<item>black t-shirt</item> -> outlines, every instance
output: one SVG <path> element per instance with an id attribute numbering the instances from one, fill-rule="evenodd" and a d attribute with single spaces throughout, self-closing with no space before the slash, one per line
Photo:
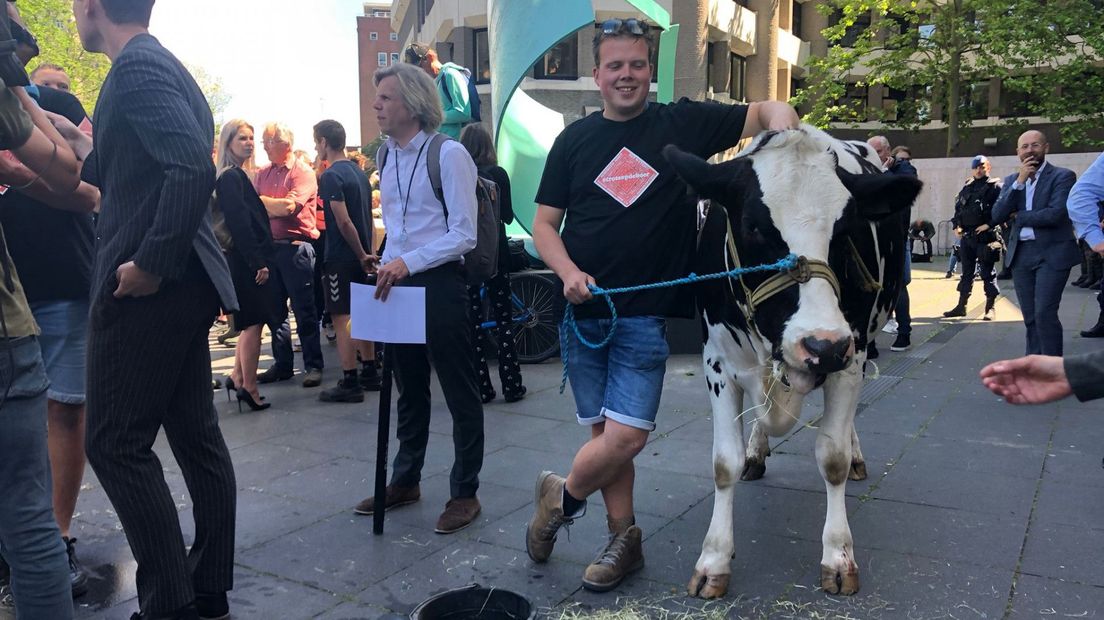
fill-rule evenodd
<path id="1" fill-rule="evenodd" d="M 89 295 L 94 242 L 92 214 L 82 214 L 53 208 L 9 187 L 0 197 L 0 220 L 6 233 L 9 251 L 18 271 L 28 299 L 30 302 L 87 299 Z M 70 93 L 46 87 L 38 87 L 39 93 L 38 102 L 43 109 L 64 116 L 78 126 L 87 121 L 87 115 L 79 100 Z"/>
<path id="2" fill-rule="evenodd" d="M 344 202 L 350 218 L 358 233 L 364 251 L 371 251 L 372 226 L 371 213 L 371 192 L 366 175 L 350 160 L 341 160 L 330 166 L 321 176 L 318 195 L 323 202 L 328 231 L 326 236 L 325 263 L 348 262 L 357 262 L 357 256 L 349 246 L 340 231 L 332 212 L 331 201 L 335 200 Z"/>
<path id="3" fill-rule="evenodd" d="M 674 279 L 687 276 L 694 250 L 697 212 L 695 200 L 660 151 L 666 144 L 673 144 L 684 150 L 706 158 L 738 144 L 745 125 L 747 106 L 681 100 L 673 105 L 650 103 L 642 114 L 624 123 L 605 119 L 599 111 L 569 125 L 556 140 L 550 151 L 535 202 L 568 211 L 561 235 L 569 256 L 580 269 L 594 277 L 599 287 L 612 288 Z M 618 295 L 613 298 L 619 316 L 657 315 L 686 318 L 694 313 L 689 287 L 681 286 Z M 603 297 L 576 307 L 577 318 L 607 317 L 610 313 Z"/>

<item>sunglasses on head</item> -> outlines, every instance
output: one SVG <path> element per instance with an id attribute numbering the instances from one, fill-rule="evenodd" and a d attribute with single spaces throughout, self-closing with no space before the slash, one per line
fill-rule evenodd
<path id="1" fill-rule="evenodd" d="M 607 35 L 615 34 L 624 31 L 626 31 L 633 35 L 642 36 L 646 34 L 648 28 L 647 24 L 634 18 L 624 20 L 617 18 L 611 18 L 602 23 L 602 34 Z"/>

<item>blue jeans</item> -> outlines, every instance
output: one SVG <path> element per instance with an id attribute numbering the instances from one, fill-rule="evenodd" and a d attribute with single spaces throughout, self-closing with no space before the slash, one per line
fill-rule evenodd
<path id="1" fill-rule="evenodd" d="M 651 316 L 633 316 L 618 318 L 615 335 L 608 345 L 599 349 L 592 349 L 582 344 L 573 332 L 562 335 L 561 342 L 568 350 L 568 376 L 576 403 L 578 423 L 585 425 L 595 425 L 610 419 L 622 424 L 647 431 L 654 431 L 669 350 L 666 340 L 666 323 L 663 318 Z M 611 329 L 610 319 L 584 319 L 576 321 L 580 333 L 591 343 L 600 342 Z"/>
<path id="2" fill-rule="evenodd" d="M 0 377 L 11 379 L 10 391 L 0 407 L 0 541 L 0 551 L 11 568 L 11 582 L 17 618 L 70 620 L 74 614 L 65 545 L 53 515 L 50 474 L 46 438 L 46 390 L 48 385 L 37 339 L 31 336 L 8 340 L 13 358 L 9 357 L 4 345 L 0 343 Z"/>
<path id="3" fill-rule="evenodd" d="M 906 251 L 906 259 L 905 263 L 904 274 L 897 304 L 895 308 L 895 318 L 898 324 L 897 333 L 906 337 L 910 336 L 912 330 L 911 325 L 910 304 L 910 300 L 907 287 L 911 280 L 911 271 L 912 267 L 911 254 Z"/>
<path id="4" fill-rule="evenodd" d="M 42 332 L 39 339 L 43 361 L 51 384 L 46 396 L 51 400 L 70 405 L 81 405 L 85 403 L 86 346 L 90 307 L 89 301 L 83 300 L 59 300 L 30 303 L 32 313 Z"/>
<path id="5" fill-rule="evenodd" d="M 292 372 L 294 364 L 294 359 L 287 305 L 289 297 L 297 323 L 297 330 L 302 348 L 304 369 L 323 369 L 324 363 L 321 349 L 319 319 L 315 305 L 314 288 L 318 285 L 314 280 L 315 255 L 311 243 L 303 242 L 297 245 L 284 243 L 276 243 L 274 260 L 270 268 L 269 288 L 272 295 L 272 305 L 269 328 L 272 333 L 272 351 L 275 362 L 274 367 L 281 371 Z"/>

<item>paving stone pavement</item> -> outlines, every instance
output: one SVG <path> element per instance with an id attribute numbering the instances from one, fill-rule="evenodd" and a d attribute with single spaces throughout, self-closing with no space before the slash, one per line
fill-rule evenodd
<path id="1" fill-rule="evenodd" d="M 447 498 L 451 458 L 450 421 L 438 389 L 434 388 L 434 419 L 420 502 L 389 514 L 384 536 L 371 535 L 371 519 L 354 515 L 350 507 L 371 492 L 378 399 L 355 405 L 318 403 L 318 389 L 302 389 L 296 380 L 263 387 L 272 409 L 241 413 L 220 391 L 212 394 L 235 465 L 239 484 L 235 589 L 229 594 L 234 618 L 378 618 L 391 613 L 405 614 L 432 594 L 474 582 L 516 591 L 532 600 L 543 617 L 558 617 L 566 611 L 633 608 L 646 617 L 685 611 L 694 616 L 749 618 L 1093 618 L 1104 613 L 1104 526 L 1098 518 L 1104 508 L 1104 405 L 1071 401 L 1017 409 L 982 389 L 976 371 L 986 362 L 1023 353 L 1023 328 L 1009 281 L 994 323 L 978 321 L 983 300 L 978 284 L 967 319 L 934 318 L 955 303 L 954 281 L 942 279 L 943 262 L 916 266 L 911 292 L 915 331 L 911 351 L 889 353 L 892 336 L 880 336 L 879 377 L 865 384 L 857 424 L 869 469 L 869 480 L 848 484 L 848 509 L 863 586 L 855 597 L 832 597 L 818 590 L 820 538 L 825 506 L 824 486 L 812 457 L 819 392 L 808 397 L 802 425 L 773 443 L 765 478 L 736 488 L 736 548 L 729 597 L 711 604 L 684 595 L 712 512 L 711 414 L 696 355 L 670 359 L 657 429 L 637 462 L 638 522 L 645 532 L 646 567 L 614 592 L 599 595 L 580 589 L 581 571 L 605 542 L 600 498 L 560 542 L 550 563 L 535 566 L 525 555 L 523 534 L 531 509 L 533 479 L 542 468 L 564 472 L 587 433 L 574 422 L 571 395 L 558 395 L 559 362 L 523 367 L 528 398 L 508 406 L 499 399 L 486 407 L 486 456 L 480 492 L 483 513 L 472 527 L 450 537 L 433 534 L 433 525 Z M 92 574 L 91 592 L 77 600 L 78 619 L 124 619 L 137 609 L 133 561 L 121 527 L 93 472 L 89 468 L 74 524 L 81 557 Z M 1077 337 L 1097 316 L 1093 295 L 1070 286 L 1061 305 L 1067 353 L 1088 351 L 1104 343 Z M 190 499 L 164 438 L 156 445 L 188 539 L 192 534 Z M 217 376 L 228 371 L 231 352 L 211 339 Z M 337 380 L 336 351 L 326 346 L 326 384 Z"/>

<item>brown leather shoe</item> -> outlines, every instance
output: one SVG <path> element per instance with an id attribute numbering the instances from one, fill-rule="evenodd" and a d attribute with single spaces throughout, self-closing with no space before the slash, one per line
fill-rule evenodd
<path id="1" fill-rule="evenodd" d="M 408 487 L 400 487 L 392 485 L 387 485 L 385 496 L 385 510 L 389 510 L 396 507 L 407 505 L 417 502 L 420 498 L 420 486 Z M 354 507 L 354 513 L 362 515 L 373 515 L 375 507 L 375 496 L 363 500 Z"/>
<path id="2" fill-rule="evenodd" d="M 453 498 L 448 501 L 444 510 L 437 521 L 435 532 L 439 534 L 450 534 L 461 530 L 470 525 L 481 512 L 481 505 L 476 497 L 468 498 Z"/>
<path id="3" fill-rule="evenodd" d="M 585 589 L 598 592 L 606 592 L 619 585 L 625 576 L 642 568 L 644 564 L 644 558 L 642 552 L 642 531 L 637 525 L 629 525 L 633 520 L 615 520 L 607 518 L 610 530 L 610 539 L 608 544 L 595 560 L 585 570 L 582 582 Z"/>
<path id="4" fill-rule="evenodd" d="M 534 514 L 528 526 L 526 537 L 526 549 L 531 560 L 538 563 L 546 562 L 550 556 L 556 541 L 556 534 L 560 527 L 572 524 L 575 517 L 585 515 L 585 504 L 579 515 L 565 516 L 563 512 L 563 495 L 566 479 L 549 471 L 543 471 L 538 477 L 535 488 Z"/>

